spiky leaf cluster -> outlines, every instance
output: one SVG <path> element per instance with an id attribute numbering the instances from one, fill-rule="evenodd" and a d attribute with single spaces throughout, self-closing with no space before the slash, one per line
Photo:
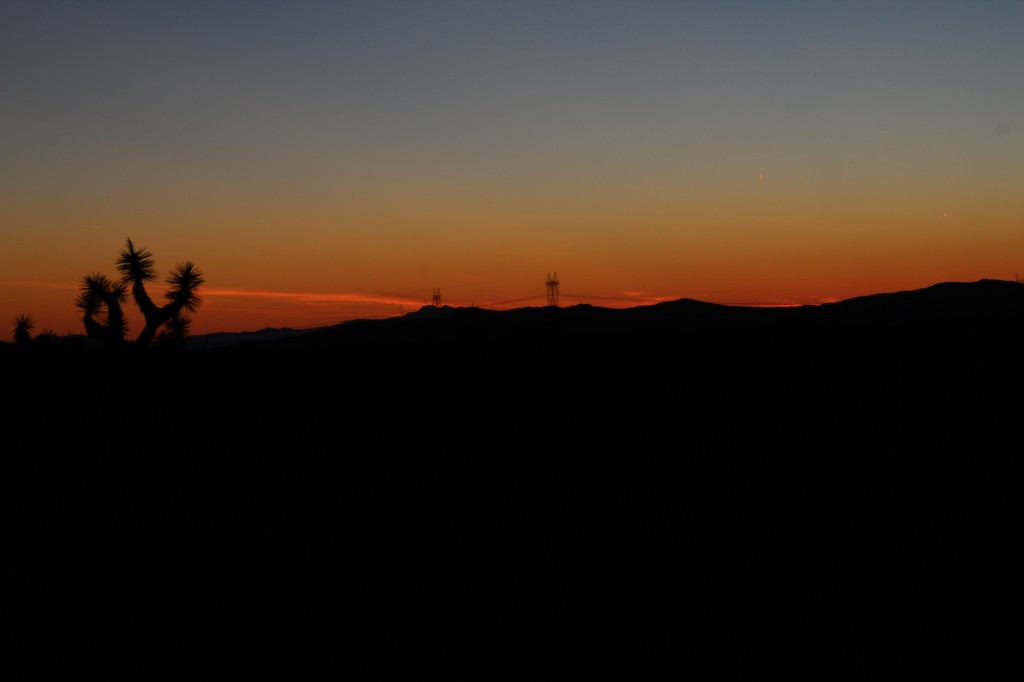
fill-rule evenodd
<path id="1" fill-rule="evenodd" d="M 31 330 L 35 327 L 35 323 L 31 315 L 27 314 L 20 314 L 15 317 L 15 326 L 13 330 L 13 337 L 17 343 L 22 344 L 31 341 Z"/>
<path id="2" fill-rule="evenodd" d="M 136 248 L 129 237 L 117 260 L 117 269 L 121 272 L 123 281 L 132 284 L 155 280 L 157 277 L 155 269 L 155 260 L 151 252 L 145 248 Z"/>
<path id="3" fill-rule="evenodd" d="M 121 282 L 116 282 L 100 272 L 84 276 L 80 285 L 80 293 L 74 304 L 88 316 L 104 316 L 112 302 L 123 303 L 127 293 L 125 284 Z"/>
<path id="4" fill-rule="evenodd" d="M 127 294 L 127 285 L 122 281 L 114 281 L 99 272 L 84 277 L 80 285 L 80 293 L 75 303 L 84 313 L 83 320 L 88 335 L 98 340 L 107 347 L 113 347 L 121 344 L 128 330 L 121 306 Z"/>
<path id="5" fill-rule="evenodd" d="M 164 295 L 175 309 L 193 312 L 201 305 L 202 299 L 198 292 L 199 287 L 205 282 L 202 274 L 192 262 L 177 265 L 175 269 L 168 277 L 166 281 L 170 288 Z"/>
<path id="6" fill-rule="evenodd" d="M 15 317 L 15 332 L 21 330 L 30 331 L 36 326 L 33 317 L 29 314 L 20 314 Z"/>
<path id="7" fill-rule="evenodd" d="M 192 318 L 183 312 L 180 312 L 170 319 L 163 327 L 156 338 L 157 342 L 180 344 L 190 332 L 192 323 Z"/>

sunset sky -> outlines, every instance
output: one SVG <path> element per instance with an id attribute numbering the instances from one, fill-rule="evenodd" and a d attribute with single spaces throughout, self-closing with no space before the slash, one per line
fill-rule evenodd
<path id="1" fill-rule="evenodd" d="M 1024 276 L 1024 1 L 657 1 L 545 0 L 198 1 L 4 0 L 0 5 L 0 324 L 5 341 L 19 312 L 33 315 L 38 331 L 83 332 L 74 302 L 81 277 L 94 272 L 116 275 L 114 261 L 127 236 L 153 252 L 162 278 L 179 262 L 193 260 L 206 275 L 205 302 L 194 320 L 196 333 L 320 325 L 417 310 L 438 286 L 447 305 L 510 307 L 544 304 L 546 273 L 559 273 L 562 304 L 637 305 L 684 297 L 729 304 L 813 303 L 953 281 Z M 129 302 L 133 330 L 142 329 Z"/>

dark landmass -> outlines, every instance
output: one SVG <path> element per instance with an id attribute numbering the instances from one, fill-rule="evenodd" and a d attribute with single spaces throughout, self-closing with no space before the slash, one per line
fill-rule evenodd
<path id="1" fill-rule="evenodd" d="M 0 345 L 5 443 L 0 474 L 5 530 L 3 602 L 15 679 L 108 676 L 187 679 L 381 679 L 552 680 L 575 679 L 1017 679 L 1022 640 L 1021 563 L 1024 285 L 987 279 L 801 308 L 742 308 L 685 300 L 622 310 L 583 306 L 510 310 L 442 309 L 191 350 L 104 355 L 55 341 L 48 349 Z"/>

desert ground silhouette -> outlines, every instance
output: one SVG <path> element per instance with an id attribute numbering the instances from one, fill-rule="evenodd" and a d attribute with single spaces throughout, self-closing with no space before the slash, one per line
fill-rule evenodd
<path id="1" fill-rule="evenodd" d="M 141 353 L 98 353 L 80 339 L 0 345 L 5 424 L 3 495 L 8 542 L 4 601 L 16 679 L 77 675 L 233 679 L 268 673 L 291 679 L 376 679 L 426 676 L 449 679 L 915 679 L 937 675 L 989 680 L 1012 679 L 1020 644 L 1021 425 L 1024 421 L 1024 286 L 1013 281 L 948 282 L 818 306 L 777 309 L 730 307 L 689 300 L 618 310 L 582 305 L 494 311 L 471 308 L 426 309 L 400 318 L 358 321 L 274 339 Z"/>

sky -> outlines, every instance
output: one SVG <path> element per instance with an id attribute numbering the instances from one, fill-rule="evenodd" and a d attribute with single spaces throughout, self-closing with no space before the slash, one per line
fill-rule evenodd
<path id="1" fill-rule="evenodd" d="M 561 303 L 622 307 L 685 298 L 735 305 L 812 304 L 951 281 L 1016 278 L 1024 262 L 1024 1 L 929 1 L 379 0 L 205 1 L 3 0 L 0 4 L 0 326 L 8 341 L 16 314 L 32 314 L 38 332 L 83 333 L 75 300 L 83 275 L 116 275 L 115 260 L 127 237 L 152 252 L 162 278 L 178 263 L 193 261 L 206 276 L 193 333 L 319 326 L 356 318 L 390 317 L 419 309 L 439 287 L 444 305 L 504 308 L 545 305 L 547 274 L 558 273 Z M 132 303 L 125 307 L 134 331 L 143 327 Z"/>

